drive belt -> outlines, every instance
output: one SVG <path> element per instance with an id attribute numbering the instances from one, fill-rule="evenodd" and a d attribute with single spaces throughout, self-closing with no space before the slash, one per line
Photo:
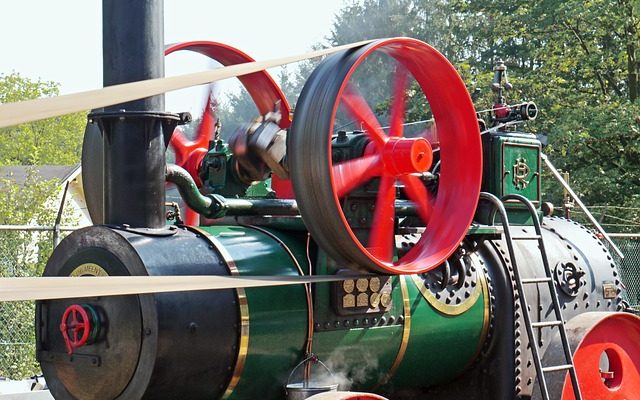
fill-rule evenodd
<path id="1" fill-rule="evenodd" d="M 253 73 L 267 69 L 335 53 L 343 50 L 362 46 L 372 41 L 368 40 L 320 50 L 302 54 L 263 61 L 250 62 L 204 71 L 162 78 L 152 79 L 110 86 L 104 88 L 82 92 L 0 105 L 0 128 L 39 120 L 123 103 L 180 89 Z"/>
<path id="2" fill-rule="evenodd" d="M 104 296 L 145 294 L 205 290 L 265 287 L 342 281 L 367 277 L 367 275 L 299 276 L 228 276 L 191 275 L 187 276 L 116 276 L 52 277 L 24 277 L 0 278 L 0 302 L 7 301 L 24 301 L 47 300 Z"/>

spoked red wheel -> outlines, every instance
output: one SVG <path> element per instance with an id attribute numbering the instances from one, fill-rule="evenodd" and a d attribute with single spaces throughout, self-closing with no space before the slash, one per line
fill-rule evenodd
<path id="1" fill-rule="evenodd" d="M 570 344 L 574 351 L 573 358 L 581 394 L 584 400 L 598 400 L 631 399 L 638 398 L 640 383 L 640 318 L 631 314 L 592 312 L 580 315 L 569 321 L 566 327 Z M 574 400 L 575 398 L 568 374 L 555 374 L 548 377 L 552 397 L 564 400 Z M 553 342 L 544 359 L 545 365 L 565 364 L 558 338 Z M 554 386 L 558 391 L 553 392 Z"/>
<path id="2" fill-rule="evenodd" d="M 453 66 L 435 49 L 420 41 L 407 38 L 379 40 L 364 47 L 339 53 L 324 60 L 313 73 L 305 85 L 297 106 L 288 149 L 288 159 L 294 191 L 306 226 L 318 244 L 336 260 L 355 269 L 387 273 L 421 273 L 439 265 L 458 247 L 472 220 L 479 196 L 482 170 L 481 142 L 474 108 L 465 86 Z M 423 230 L 420 238 L 413 248 L 398 258 L 395 243 L 398 220 L 396 209 L 400 195 L 412 203 Z M 344 158 L 344 137 L 334 136 L 346 120 L 365 131 L 361 153 Z M 373 68 L 364 63 L 381 54 L 388 56 L 391 77 L 390 94 L 381 97 L 378 89 L 371 90 L 371 82 L 381 78 L 377 60 Z M 420 136 L 405 134 L 409 114 L 423 111 L 428 101 L 436 128 L 426 129 Z M 352 213 L 353 202 L 346 201 L 355 194 L 370 191 L 377 186 L 377 193 L 368 216 L 357 216 Z M 439 163 L 437 189 L 428 188 L 427 177 L 436 173 L 431 169 L 435 151 Z M 369 70 L 372 75 L 364 78 L 369 91 L 363 95 L 358 88 L 359 67 Z M 383 108 L 388 109 L 388 131 L 384 130 L 376 112 Z M 372 93 L 376 103 L 371 105 L 366 96 Z M 367 234 L 363 234 L 362 225 L 366 225 Z"/>
<path id="3" fill-rule="evenodd" d="M 192 140 L 188 139 L 178 127 L 172 136 L 170 143 L 176 154 L 176 164 L 186 169 L 199 187 L 203 185 L 199 175 L 199 170 L 203 159 L 209 149 L 209 142 L 213 136 L 215 121 L 211 105 L 211 95 L 204 109 L 202 120 L 196 131 L 196 137 Z M 238 78 L 248 92 L 255 104 L 260 115 L 263 115 L 274 110 L 274 106 L 278 103 L 281 116 L 280 128 L 287 129 L 290 124 L 290 109 L 286 97 L 270 75 L 265 71 L 245 75 Z M 192 51 L 206 56 L 226 66 L 255 61 L 250 56 L 233 47 L 219 43 L 206 41 L 194 41 L 171 45 L 165 49 L 165 56 L 178 51 Z M 197 224 L 197 214 L 188 212 L 185 222 L 190 225 Z M 275 188 L 276 193 L 289 192 L 286 182 L 281 182 L 276 180 L 276 186 L 281 184 L 281 188 Z"/>

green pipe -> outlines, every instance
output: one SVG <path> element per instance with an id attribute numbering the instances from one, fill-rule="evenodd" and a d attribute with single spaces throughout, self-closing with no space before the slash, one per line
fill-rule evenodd
<path id="1" fill-rule="evenodd" d="M 185 169 L 173 164 L 167 164 L 165 175 L 167 181 L 175 184 L 182 198 L 190 208 L 203 215 L 209 218 L 216 218 L 220 209 L 216 210 L 216 204 L 219 204 L 209 194 L 209 196 L 201 194 L 193 179 Z"/>

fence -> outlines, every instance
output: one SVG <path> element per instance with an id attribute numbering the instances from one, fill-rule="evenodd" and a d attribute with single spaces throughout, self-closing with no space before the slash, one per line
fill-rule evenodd
<path id="1" fill-rule="evenodd" d="M 54 226 L 50 227 L 38 226 L 27 226 L 5 225 L 0 227 L 0 277 L 41 276 L 45 264 L 55 245 L 66 233 L 77 228 Z M 27 377 L 37 374 L 40 369 L 35 359 L 35 331 L 34 326 L 35 306 L 34 302 L 0 302 L 0 376 L 15 379 Z"/>
<path id="2" fill-rule="evenodd" d="M 628 303 L 631 308 L 637 312 L 640 312 L 640 234 L 610 234 L 613 240 L 625 256 L 622 260 L 612 252 L 612 255 L 619 267 L 620 279 L 626 289 L 623 292 L 623 297 Z"/>

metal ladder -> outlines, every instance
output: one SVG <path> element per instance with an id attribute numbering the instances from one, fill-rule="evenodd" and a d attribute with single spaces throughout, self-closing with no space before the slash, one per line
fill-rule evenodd
<path id="1" fill-rule="evenodd" d="M 531 202 L 523 196 L 515 194 L 504 196 L 501 201 L 495 196 L 489 193 L 481 193 L 480 199 L 489 201 L 500 215 L 516 284 L 520 297 L 520 304 L 523 311 L 523 315 L 533 359 L 542 396 L 544 400 L 550 400 L 545 374 L 564 370 L 569 372 L 574 395 L 576 400 L 582 400 L 572 355 L 565 328 L 565 322 L 562 315 L 556 290 L 544 245 L 541 228 L 536 209 Z M 542 258 L 545 273 L 544 277 L 529 278 L 521 279 L 513 246 L 513 240 L 537 240 Z M 543 366 L 540 357 L 538 346 L 534 333 L 534 329 L 550 328 L 551 327 L 558 327 L 565 358 L 567 364 L 548 366 Z M 532 322 L 524 289 L 524 285 L 546 283 L 552 298 L 555 320 L 540 322 Z M 535 235 L 511 237 L 507 214 L 502 201 L 518 201 L 526 206 L 531 215 L 535 231 Z M 491 222 L 493 222 L 496 213 L 492 213 Z"/>

